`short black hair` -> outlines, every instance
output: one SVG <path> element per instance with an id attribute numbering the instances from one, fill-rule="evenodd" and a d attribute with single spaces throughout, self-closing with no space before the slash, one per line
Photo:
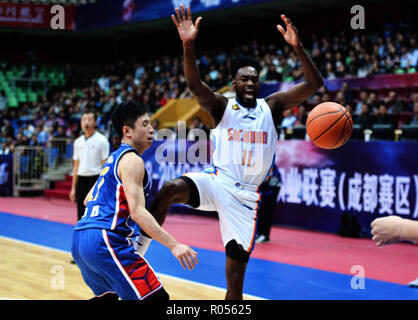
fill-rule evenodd
<path id="1" fill-rule="evenodd" d="M 114 111 L 112 115 L 112 125 L 121 139 L 123 135 L 122 127 L 126 125 L 130 127 L 130 128 L 134 128 L 135 123 L 138 118 L 142 116 L 148 112 L 147 108 L 142 104 L 138 102 L 132 102 L 123 103 L 117 106 Z"/>
<path id="2" fill-rule="evenodd" d="M 237 56 L 231 63 L 230 73 L 233 79 L 236 75 L 239 69 L 243 67 L 250 66 L 256 69 L 258 73 L 260 73 L 261 67 L 259 63 L 252 57 L 248 56 Z"/>
<path id="3" fill-rule="evenodd" d="M 88 114 L 92 113 L 94 117 L 94 120 L 97 121 L 97 114 L 95 110 L 90 108 L 86 109 L 85 108 L 83 112 L 82 113 L 82 117 L 84 114 Z"/>

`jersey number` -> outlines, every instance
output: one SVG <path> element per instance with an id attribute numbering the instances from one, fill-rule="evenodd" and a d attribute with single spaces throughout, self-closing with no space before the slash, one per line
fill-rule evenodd
<path id="1" fill-rule="evenodd" d="M 89 201 L 93 201 L 97 200 L 98 194 L 99 196 L 99 191 L 101 187 L 104 183 L 104 175 L 109 171 L 109 167 L 105 167 L 100 174 L 100 175 L 93 189 L 93 191 L 89 198 L 87 202 Z M 95 195 L 94 192 L 95 188 L 96 190 L 96 186 L 97 184 L 97 189 Z"/>
<path id="2" fill-rule="evenodd" d="M 252 152 L 251 150 L 247 151 L 248 150 L 243 150 L 242 165 L 245 166 L 250 166 L 251 164 Z"/>

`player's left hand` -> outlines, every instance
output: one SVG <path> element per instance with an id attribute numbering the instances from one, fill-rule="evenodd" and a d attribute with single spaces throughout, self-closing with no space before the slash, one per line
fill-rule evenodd
<path id="1" fill-rule="evenodd" d="M 396 243 L 401 241 L 401 235 L 402 221 L 403 219 L 397 216 L 389 216 L 375 219 L 371 224 L 371 228 L 372 240 L 375 241 L 377 246 L 381 246 L 387 244 Z"/>
<path id="2" fill-rule="evenodd" d="M 289 18 L 288 18 L 283 14 L 282 13 L 281 17 L 285 24 L 286 28 L 286 31 L 279 23 L 276 28 L 280 31 L 283 36 L 286 42 L 295 47 L 299 44 L 299 38 L 297 30 L 294 26 Z"/>

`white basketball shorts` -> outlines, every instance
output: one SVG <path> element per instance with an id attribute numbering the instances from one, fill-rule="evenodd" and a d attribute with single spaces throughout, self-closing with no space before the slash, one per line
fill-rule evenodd
<path id="1" fill-rule="evenodd" d="M 216 211 L 219 217 L 221 234 L 224 246 L 233 239 L 245 249 L 250 254 L 254 246 L 256 230 L 258 204 L 260 200 L 261 196 L 256 185 L 245 184 L 226 175 L 217 170 L 216 173 L 196 172 L 192 172 L 183 174 L 195 183 L 199 193 L 200 199 L 200 205 L 195 209 L 206 211 Z"/>

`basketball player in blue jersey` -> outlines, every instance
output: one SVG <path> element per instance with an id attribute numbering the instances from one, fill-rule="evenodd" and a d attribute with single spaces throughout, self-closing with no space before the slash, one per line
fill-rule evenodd
<path id="1" fill-rule="evenodd" d="M 131 238 L 137 235 L 135 223 L 150 236 L 169 248 L 184 268 L 193 269 L 197 263 L 197 253 L 187 245 L 179 243 L 161 227 L 145 207 L 145 196 L 149 193 L 150 183 L 141 155 L 152 143 L 153 131 L 150 119 L 144 107 L 136 103 L 131 102 L 118 106 L 112 117 L 112 122 L 121 139 L 121 147 L 110 155 L 96 183 L 90 191 L 85 200 L 86 208 L 84 215 L 75 228 L 72 245 L 72 253 L 86 283 L 92 290 L 97 298 L 108 299 L 116 298 L 135 300 L 161 300 L 169 298 L 161 282 L 147 261 L 136 251 Z"/>
<path id="2" fill-rule="evenodd" d="M 195 56 L 195 41 L 202 18 L 200 17 L 193 24 L 190 9 L 185 10 L 182 5 L 180 10 L 176 9 L 176 16 L 171 16 L 183 43 L 184 57 L 184 70 L 188 86 L 202 108 L 209 112 L 217 127 L 212 131 L 214 143 L 213 164 L 213 172 L 189 173 L 165 183 L 151 205 L 150 211 L 159 223 L 163 223 L 169 208 L 174 203 L 184 203 L 201 210 L 217 211 L 219 217 L 221 234 L 226 253 L 226 270 L 227 290 L 225 299 L 242 299 L 242 294 L 245 271 L 255 240 L 258 204 L 260 198 L 259 187 L 268 175 L 274 163 L 277 135 L 275 127 L 281 113 L 287 109 L 300 104 L 320 88 L 323 81 L 313 62 L 305 52 L 298 36 L 297 30 L 285 15 L 280 16 L 286 25 L 286 30 L 280 25 L 276 26 L 287 43 L 294 48 L 302 64 L 305 81 L 294 86 L 286 92 L 277 92 L 264 99 L 258 99 L 260 65 L 252 58 L 239 59 L 231 69 L 232 85 L 235 90 L 236 98 L 229 99 L 213 91 L 201 80 Z M 138 249 L 144 252 L 151 240 L 143 234 L 136 239 Z"/>

